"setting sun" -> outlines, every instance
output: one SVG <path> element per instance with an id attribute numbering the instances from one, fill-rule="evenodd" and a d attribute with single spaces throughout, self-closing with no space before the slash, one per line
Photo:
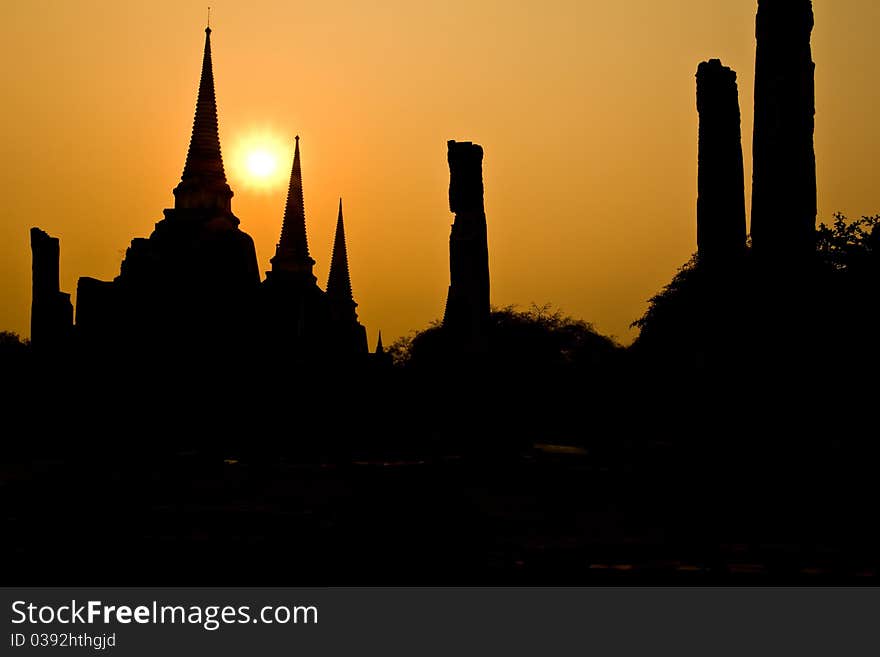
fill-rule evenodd
<path id="1" fill-rule="evenodd" d="M 262 179 L 270 176 L 277 170 L 278 164 L 274 154 L 262 149 L 255 150 L 248 155 L 247 160 L 247 167 L 248 171 L 253 177 Z"/>
<path id="2" fill-rule="evenodd" d="M 268 131 L 249 133 L 235 141 L 232 153 L 232 174 L 237 184 L 252 190 L 272 190 L 282 186 L 288 178 L 293 149 L 280 138 Z"/>

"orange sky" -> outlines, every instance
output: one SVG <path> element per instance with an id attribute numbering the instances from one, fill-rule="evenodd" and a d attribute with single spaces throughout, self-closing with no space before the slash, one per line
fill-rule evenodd
<path id="1" fill-rule="evenodd" d="M 280 231 L 285 188 L 257 189 L 247 185 L 236 165 L 237 145 L 259 131 L 287 140 L 300 133 L 309 239 L 320 284 L 326 281 L 338 196 L 343 195 L 353 288 L 372 345 L 380 327 L 387 342 L 442 315 L 448 281 L 447 139 L 471 140 L 483 144 L 493 304 L 551 303 L 628 343 L 634 335 L 627 326 L 695 248 L 697 118 L 693 76 L 699 61 L 716 56 L 739 72 L 747 179 L 750 175 L 755 0 L 633 0 L 629 2 L 449 0 L 432 4 L 399 0 L 297 2 L 212 0 L 213 52 L 222 146 L 234 196 L 233 210 L 256 242 L 261 269 L 266 270 Z M 0 329 L 29 334 L 30 275 L 29 228 L 36 224 L 62 240 L 62 289 L 72 293 L 81 274 L 112 279 L 131 238 L 150 234 L 181 175 L 192 121 L 201 60 L 205 1 L 155 0 L 151 2 L 0 0 L 0 50 L 3 96 L 0 113 L 3 218 L 0 222 Z M 874 0 L 816 0 L 813 51 L 817 67 L 817 148 L 820 220 L 839 210 L 855 215 L 880 213 L 880 195 L 875 162 L 880 150 L 879 4 Z"/>

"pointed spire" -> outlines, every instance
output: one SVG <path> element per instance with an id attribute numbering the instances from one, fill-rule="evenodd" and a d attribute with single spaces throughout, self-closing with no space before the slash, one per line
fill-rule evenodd
<path id="1" fill-rule="evenodd" d="M 276 255 L 272 260 L 273 270 L 281 269 L 287 271 L 303 271 L 311 275 L 314 261 L 309 254 L 307 239 L 299 142 L 298 134 L 295 138 L 295 150 L 284 215 L 280 240 L 276 249 Z"/>
<path id="2" fill-rule="evenodd" d="M 206 27 L 202 69 L 191 138 L 184 168 L 180 183 L 174 191 L 176 199 L 175 208 L 218 208 L 230 210 L 233 194 L 226 181 L 220 146 L 218 122 L 212 64 L 210 36 L 212 31 L 210 27 Z"/>
<path id="3" fill-rule="evenodd" d="M 385 352 L 382 339 L 382 334 L 380 329 L 378 332 L 378 338 L 375 353 L 379 355 L 384 354 Z"/>
<path id="4" fill-rule="evenodd" d="M 355 307 L 351 286 L 345 239 L 342 206 L 342 200 L 340 197 L 336 229 L 327 286 L 327 296 L 336 303 L 348 303 Z"/>

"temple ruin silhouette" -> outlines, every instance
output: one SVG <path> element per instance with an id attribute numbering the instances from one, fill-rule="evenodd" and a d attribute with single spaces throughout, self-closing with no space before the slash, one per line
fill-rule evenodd
<path id="1" fill-rule="evenodd" d="M 680 71 L 682 82 L 695 81 L 696 103 L 682 97 L 679 111 L 699 120 L 697 254 L 649 304 L 637 343 L 625 349 L 584 322 L 538 307 L 528 313 L 491 307 L 482 146 L 470 141 L 447 141 L 450 275 L 443 322 L 385 348 L 382 331 L 370 356 L 352 285 L 344 221 L 345 204 L 339 199 L 328 278 L 319 282 L 309 244 L 302 154 L 310 142 L 297 136 L 277 245 L 265 272 L 231 204 L 233 193 L 223 172 L 208 30 L 192 134 L 175 200 L 149 238 L 133 240 L 114 281 L 80 278 L 75 327 L 70 297 L 59 288 L 59 239 L 33 230 L 33 346 L 13 369 L 0 359 L 8 380 L 7 427 L 26 426 L 28 435 L 5 442 L 19 462 L 4 483 L 5 553 L 16 574 L 30 569 L 50 581 L 91 574 L 186 579 L 189 583 L 269 584 L 390 583 L 569 585 L 621 577 L 633 582 L 716 583 L 768 574 L 801 584 L 844 573 L 879 574 L 879 537 L 873 519 L 878 449 L 868 432 L 875 391 L 858 383 L 880 363 L 880 348 L 869 338 L 880 326 L 875 300 L 880 286 L 880 220 L 866 221 L 854 254 L 827 254 L 821 227 L 813 248 L 816 197 L 808 1 L 760 0 L 756 88 L 754 248 L 749 247 L 738 74 L 714 58 Z M 185 356 L 150 369 L 131 346 Z M 290 364 L 368 363 L 346 372 Z M 233 367 L 240 344 L 256 346 L 245 358 L 251 369 Z M 72 343 L 85 352 L 79 361 L 54 358 Z M 211 367 L 188 359 L 192 350 L 208 355 Z M 790 266 L 816 250 L 814 267 Z M 90 349 L 111 350 L 111 359 L 92 358 Z"/>
<path id="2" fill-rule="evenodd" d="M 78 281 L 75 331 L 80 345 L 97 349 L 120 348 L 160 352 L 175 344 L 209 353 L 227 353 L 237 344 L 268 341 L 276 357 L 303 360 L 341 357 L 356 360 L 368 354 L 366 330 L 358 321 L 349 272 L 341 200 L 326 292 L 317 285 L 307 241 L 299 137 L 296 144 L 280 238 L 265 281 L 261 282 L 253 239 L 242 230 L 230 204 L 234 195 L 226 179 L 221 151 L 211 52 L 211 27 L 205 29 L 204 52 L 192 133 L 181 179 L 173 192 L 175 201 L 148 238 L 134 238 L 124 256 L 119 275 L 110 282 L 82 276 Z M 33 332 L 37 348 L 58 342 L 73 329 L 73 317 L 63 304 L 70 298 L 58 290 L 58 241 L 35 228 L 32 232 L 34 273 Z"/>
<path id="3" fill-rule="evenodd" d="M 32 234 L 34 281 L 32 333 L 36 347 L 65 342 L 72 333 L 86 347 L 138 344 L 161 350 L 172 340 L 211 352 L 237 342 L 263 342 L 278 358 L 358 360 L 368 353 L 366 331 L 359 321 L 351 281 L 341 198 L 326 288 L 319 287 L 308 245 L 300 141 L 297 137 L 280 236 L 267 276 L 261 281 L 254 243 L 232 211 L 233 192 L 226 179 L 221 152 L 211 55 L 211 29 L 206 27 L 203 60 L 192 132 L 181 179 L 174 191 L 175 202 L 148 238 L 135 238 L 125 254 L 118 277 L 109 282 L 83 276 L 78 282 L 75 332 L 67 298 L 58 288 L 58 241 L 37 229 Z M 817 211 L 815 157 L 813 142 L 815 107 L 814 74 L 810 42 L 814 18 L 810 0 L 759 0 L 756 24 L 756 59 L 751 239 L 756 261 L 783 265 L 808 259 L 814 252 Z M 736 73 L 715 58 L 701 63 L 696 73 L 699 134 L 697 237 L 699 262 L 718 270 L 733 269 L 747 251 L 745 193 L 741 119 Z M 475 354 L 487 351 L 490 313 L 490 282 L 483 177 L 483 147 L 470 141 L 448 141 L 449 209 L 455 216 L 449 239 L 450 282 L 441 326 L 460 353 Z"/>

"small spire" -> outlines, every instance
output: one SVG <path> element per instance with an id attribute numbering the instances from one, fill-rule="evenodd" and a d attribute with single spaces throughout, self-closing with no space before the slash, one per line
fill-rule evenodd
<path id="1" fill-rule="evenodd" d="M 272 260 L 273 270 L 278 268 L 290 271 L 306 271 L 311 275 L 314 260 L 310 257 L 307 239 L 299 140 L 298 134 L 295 138 L 295 150 L 280 239 L 276 249 L 276 255 Z"/>
<path id="2" fill-rule="evenodd" d="M 353 310 L 356 305 L 353 299 L 345 239 L 342 205 L 341 197 L 339 203 L 338 216 L 327 286 L 327 297 L 337 303 L 350 304 Z"/>
<path id="3" fill-rule="evenodd" d="M 209 5 L 207 8 L 207 21 L 206 32 L 210 33 L 211 31 L 210 24 L 211 12 L 211 8 Z"/>
<path id="4" fill-rule="evenodd" d="M 380 355 L 385 353 L 382 338 L 382 334 L 380 329 L 378 332 L 378 337 L 376 349 L 375 353 Z"/>
<path id="5" fill-rule="evenodd" d="M 206 27 L 203 61 L 191 139 L 180 184 L 174 191 L 176 200 L 175 207 L 182 208 L 221 208 L 229 211 L 233 194 L 226 181 L 220 146 L 216 99 L 213 75 L 210 37 L 211 31 L 210 27 Z"/>

